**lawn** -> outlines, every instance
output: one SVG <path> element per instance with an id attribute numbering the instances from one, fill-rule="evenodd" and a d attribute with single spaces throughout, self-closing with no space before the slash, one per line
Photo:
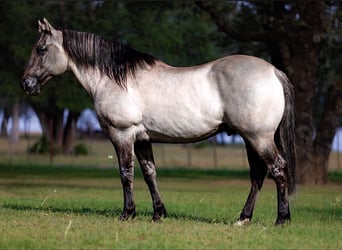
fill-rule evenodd
<path id="1" fill-rule="evenodd" d="M 248 172 L 244 169 L 240 170 L 224 169 L 174 169 L 162 168 L 158 169 L 160 189 L 169 215 L 160 223 L 151 223 L 152 209 L 150 197 L 139 170 L 136 171 L 135 190 L 137 217 L 129 222 L 122 222 L 117 219 L 122 208 L 122 191 L 117 169 L 111 168 L 100 169 L 92 167 L 84 168 L 73 166 L 68 167 L 51 165 L 18 165 L 0 164 L 0 249 L 110 249 L 114 248 L 145 249 L 225 249 L 229 248 L 250 249 L 342 249 L 342 196 L 341 175 L 337 173 L 329 176 L 335 181 L 325 186 L 298 187 L 297 195 L 291 197 L 292 224 L 277 228 L 273 224 L 276 218 L 276 191 L 273 183 L 267 180 L 257 203 L 253 221 L 250 225 L 241 227 L 233 225 L 238 217 L 249 190 Z"/>

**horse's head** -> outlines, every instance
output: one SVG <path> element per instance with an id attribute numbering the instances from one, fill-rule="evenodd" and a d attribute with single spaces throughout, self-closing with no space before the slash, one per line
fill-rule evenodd
<path id="1" fill-rule="evenodd" d="M 61 74 L 67 70 L 68 66 L 68 58 L 63 48 L 63 34 L 61 30 L 54 29 L 50 23 L 44 18 L 42 22 L 38 20 L 38 29 L 40 36 L 33 48 L 31 54 L 29 61 L 25 69 L 24 75 L 22 79 L 22 88 L 26 94 L 32 95 L 36 95 L 40 93 L 40 88 L 50 79 L 54 76 Z"/>

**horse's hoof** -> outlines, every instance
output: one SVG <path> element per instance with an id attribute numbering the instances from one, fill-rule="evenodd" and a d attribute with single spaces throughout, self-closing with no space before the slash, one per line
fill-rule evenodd
<path id="1" fill-rule="evenodd" d="M 161 206 L 157 209 L 154 211 L 154 214 L 152 220 L 154 222 L 160 222 L 162 221 L 162 217 L 166 217 L 166 210 L 163 204 L 162 206 Z"/>
<path id="2" fill-rule="evenodd" d="M 124 221 L 126 221 L 130 219 L 131 217 L 131 219 L 135 218 L 136 214 L 135 209 L 134 210 L 128 211 L 129 210 L 124 210 L 119 218 L 119 220 Z"/>
<path id="3" fill-rule="evenodd" d="M 291 220 L 290 217 L 287 217 L 283 218 L 277 218 L 276 223 L 275 221 L 275 226 L 280 226 L 288 224 L 290 224 Z"/>
<path id="4" fill-rule="evenodd" d="M 152 222 L 159 223 L 163 222 L 162 221 L 162 218 L 160 216 L 156 216 L 154 215 L 152 219 Z"/>
<path id="5" fill-rule="evenodd" d="M 242 226 L 246 225 L 250 223 L 250 219 L 248 218 L 246 218 L 242 220 L 240 219 L 235 223 L 233 224 L 236 226 Z"/>

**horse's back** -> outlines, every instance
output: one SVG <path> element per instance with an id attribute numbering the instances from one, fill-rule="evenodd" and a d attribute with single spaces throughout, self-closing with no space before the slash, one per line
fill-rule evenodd
<path id="1" fill-rule="evenodd" d="M 199 140 L 215 133 L 225 124 L 225 128 L 234 130 L 239 133 L 259 134 L 275 132 L 281 120 L 284 108 L 284 98 L 282 86 L 275 74 L 275 68 L 264 60 L 249 56 L 238 55 L 225 57 L 202 65 L 179 68 L 170 66 L 160 62 L 148 72 L 143 73 L 142 77 L 137 78 L 140 83 L 134 85 L 139 91 L 139 98 L 142 102 L 143 124 L 153 140 L 158 141 L 187 142 Z"/>

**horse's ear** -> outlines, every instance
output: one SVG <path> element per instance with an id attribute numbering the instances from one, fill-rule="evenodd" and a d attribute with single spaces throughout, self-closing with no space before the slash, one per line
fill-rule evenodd
<path id="1" fill-rule="evenodd" d="M 45 31 L 46 29 L 46 27 L 44 23 L 42 23 L 38 18 L 38 29 L 39 33 L 41 33 Z"/>
<path id="2" fill-rule="evenodd" d="M 53 27 L 47 20 L 46 18 L 43 18 L 43 21 L 38 20 L 38 30 L 40 33 L 45 32 L 51 34 L 52 34 L 56 31 Z"/>
<path id="3" fill-rule="evenodd" d="M 51 33 L 55 30 L 52 26 L 47 20 L 46 18 L 43 18 L 43 21 L 46 27 L 46 32 L 47 30 L 50 34 Z"/>

